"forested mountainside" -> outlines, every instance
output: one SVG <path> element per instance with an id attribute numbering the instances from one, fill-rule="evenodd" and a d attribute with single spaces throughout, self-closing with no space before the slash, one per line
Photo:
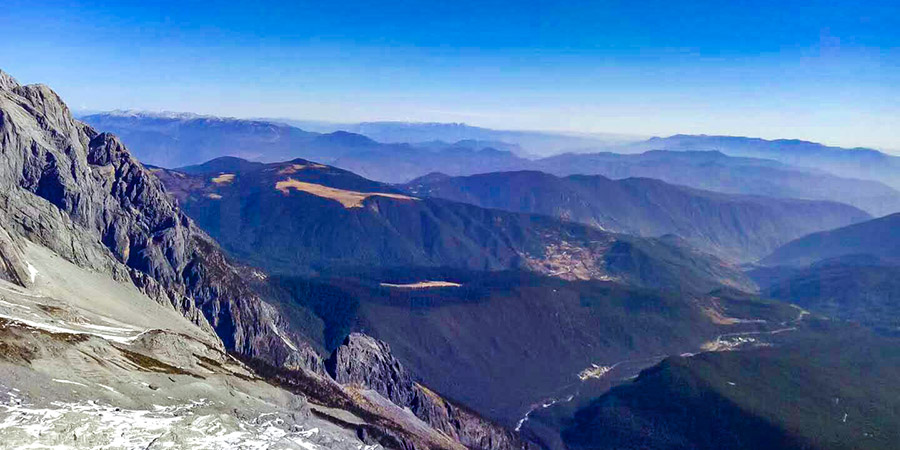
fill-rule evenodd
<path id="1" fill-rule="evenodd" d="M 545 158 L 534 163 L 534 169 L 560 176 L 577 174 L 590 175 L 601 175 L 614 179 L 637 177 L 658 179 L 672 184 L 725 193 L 757 195 L 771 197 L 834 201 L 858 207 L 875 216 L 880 216 L 900 211 L 900 192 L 879 181 L 835 175 L 815 168 L 790 165 L 774 160 L 748 157 L 702 148 L 695 150 L 650 150 L 637 154 L 600 153 L 566 154 Z"/>
<path id="2" fill-rule="evenodd" d="M 648 178 L 632 178 L 613 180 L 599 175 L 558 177 L 540 172 L 521 171 L 492 173 L 463 177 L 426 176 L 402 187 L 412 195 L 442 198 L 486 207 L 519 212 L 543 214 L 590 225 L 606 230 L 643 236 L 677 235 L 696 247 L 725 259 L 732 258 L 742 262 L 756 261 L 786 242 L 810 233 L 839 227 L 866 220 L 871 216 L 858 209 L 838 203 L 716 193 L 674 185 Z"/>

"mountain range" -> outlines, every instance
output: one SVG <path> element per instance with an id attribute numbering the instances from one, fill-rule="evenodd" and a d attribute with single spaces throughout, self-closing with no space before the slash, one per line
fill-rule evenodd
<path id="1" fill-rule="evenodd" d="M 2 372 L 14 402 L 5 407 L 44 427 L 39 441 L 52 445 L 106 445 L 116 436 L 108 424 L 129 414 L 140 417 L 159 404 L 154 417 L 170 423 L 170 433 L 127 435 L 134 446 L 170 441 L 173 445 L 236 445 L 265 433 L 277 433 L 270 439 L 289 447 L 314 442 L 350 447 L 358 442 L 396 448 L 519 448 L 529 446 L 510 430 L 480 417 L 483 413 L 510 425 L 540 393 L 570 379 L 589 359 L 630 349 L 636 353 L 697 347 L 721 331 L 716 314 L 749 314 L 703 292 L 723 284 L 752 289 L 747 279 L 732 267 L 677 243 L 618 235 L 546 217 L 493 211 L 459 203 L 413 198 L 393 188 L 332 167 L 301 160 L 262 165 L 241 163 L 242 171 L 196 175 L 143 167 L 117 138 L 74 120 L 62 100 L 46 86 L 21 86 L 4 74 L 0 85 L 3 143 L 2 257 L 4 338 Z M 397 249 L 399 267 L 366 267 L 366 271 L 393 270 L 403 275 L 327 272 L 332 260 L 367 265 L 365 251 L 333 251 L 343 238 L 320 236 L 319 278 L 304 278 L 305 270 L 280 270 L 275 277 L 251 265 L 250 252 L 224 250 L 182 210 L 182 204 L 196 215 L 207 199 L 239 208 L 255 192 L 265 208 L 246 210 L 261 214 L 288 202 L 298 202 L 290 211 L 300 233 L 342 232 L 377 243 L 376 225 L 357 228 L 353 221 L 381 221 L 410 244 L 376 248 Z M 484 314 L 490 307 L 530 314 L 507 299 L 521 297 L 548 311 L 535 319 L 557 318 L 562 307 L 574 309 L 563 317 L 602 318 L 616 329 L 660 329 L 658 333 L 613 336 L 601 326 L 586 337 L 573 326 L 528 356 L 515 316 Z M 544 370 L 518 382 L 529 389 L 508 397 L 487 375 L 547 360 L 577 340 L 590 339 L 598 351 L 564 353 Z M 469 318 L 464 328 L 477 331 L 479 318 L 494 317 L 493 335 L 472 335 L 472 340 L 450 339 L 458 329 L 446 315 L 456 303 Z M 203 441 L 203 422 L 234 431 L 225 442 Z M 469 380 L 440 368 L 449 361 L 464 362 L 478 369 Z M 473 274 L 431 284 L 420 277 L 439 278 L 448 263 Z M 480 413 L 436 393 L 452 388 L 476 404 Z M 456 342 L 445 360 L 418 343 Z M 403 315 L 431 317 L 434 327 L 403 326 Z M 49 408 L 60 417 L 51 428 L 38 415 Z M 188 411 L 203 412 L 202 421 L 175 422 Z M 352 331 L 376 330 L 390 345 Z M 505 342 L 503 353 L 482 344 L 484 339 Z M 319 325 L 330 330 L 327 341 L 310 333 Z M 562 304 L 545 300 L 554 289 L 567 299 Z M 278 220 L 247 221 L 245 226 L 278 225 Z M 342 305 L 359 304 L 355 314 L 341 314 Z M 189 180 L 166 190 L 167 177 Z M 342 302 L 326 302 L 322 293 L 335 292 Z M 587 279 L 571 291 L 565 278 Z M 437 301 L 437 308 L 422 310 L 429 295 Z M 680 296 L 657 291 L 657 287 L 678 290 Z M 51 391 L 54 403 L 35 395 Z M 34 442 L 27 436 L 15 437 L 22 445 Z M 182 404 L 186 398 L 201 398 L 198 404 Z M 282 246 L 298 239 L 278 237 Z M 278 422 L 260 421 L 276 413 Z M 406 367 L 428 371 L 417 376 Z M 180 191 L 197 197 L 180 199 Z M 368 288 L 347 297 L 360 285 Z M 535 324 L 551 331 L 551 323 Z"/>
<path id="2" fill-rule="evenodd" d="M 408 122 L 390 121 L 351 123 L 333 123 L 317 121 L 305 121 L 286 119 L 269 119 L 273 121 L 286 123 L 303 129 L 325 133 L 344 131 L 365 135 L 379 142 L 394 143 L 426 143 L 436 141 L 447 142 L 470 141 L 480 141 L 500 144 L 506 147 L 500 149 L 512 151 L 520 156 L 533 157 L 547 156 L 566 151 L 589 148 L 617 146 L 640 140 L 640 137 L 610 133 L 576 133 L 506 130 L 499 130 L 469 125 L 462 123 Z"/>
<path id="3" fill-rule="evenodd" d="M 795 166 L 828 171 L 839 176 L 876 180 L 896 188 L 900 188 L 900 179 L 897 175 L 900 168 L 900 158 L 871 148 L 845 148 L 829 146 L 813 142 L 791 139 L 768 140 L 756 138 L 729 136 L 699 135 L 675 135 L 670 137 L 650 139 L 646 141 L 625 146 L 634 151 L 642 151 L 655 149 L 670 150 L 717 150 L 730 155 L 771 159 Z"/>
<path id="4" fill-rule="evenodd" d="M 543 216 L 499 211 L 456 202 L 420 197 L 330 166 L 303 160 L 265 164 L 227 158 L 180 170 L 153 170 L 194 219 L 238 258 L 268 270 L 276 284 L 292 292 L 280 301 L 293 323 L 304 323 L 304 334 L 327 353 L 349 332 L 362 331 L 388 343 L 399 358 L 431 385 L 508 426 L 514 425 L 537 398 L 566 386 L 595 361 L 608 361 L 618 355 L 647 359 L 659 354 L 696 350 L 722 331 L 768 326 L 755 321 L 767 315 L 793 316 L 793 308 L 763 303 L 752 308 L 728 295 L 709 296 L 707 292 L 725 285 L 754 290 L 734 267 L 693 249 L 677 238 L 640 239 Z M 510 378 L 503 375 L 525 366 L 529 371 Z"/>
<path id="5" fill-rule="evenodd" d="M 601 153 L 565 154 L 542 159 L 535 163 L 535 169 L 561 176 L 576 174 L 601 175 L 615 179 L 634 177 L 654 178 L 670 183 L 719 192 L 814 200 L 831 200 L 855 206 L 877 216 L 884 215 L 900 211 L 900 192 L 878 181 L 839 177 L 820 170 L 787 165 L 774 160 L 749 157 L 731 156 L 716 150 L 703 151 L 683 150 L 654 150 L 636 154 Z"/>
<path id="6" fill-rule="evenodd" d="M 169 168 L 201 164 L 217 157 L 232 156 L 264 162 L 277 162 L 301 157 L 339 166 L 378 180 L 400 182 L 440 169 L 450 173 L 467 173 L 470 167 L 477 167 L 481 170 L 503 170 L 526 161 L 507 150 L 498 150 L 485 143 L 469 140 L 450 143 L 433 141 L 420 144 L 377 142 L 363 135 L 340 130 L 327 133 L 310 132 L 278 122 L 177 114 L 160 114 L 137 112 L 114 112 L 82 116 L 85 122 L 118 135 L 131 147 L 135 149 L 136 156 L 148 164 Z"/>
<path id="7" fill-rule="evenodd" d="M 522 157 L 522 141 L 517 134 L 497 135 L 484 128 L 484 133 L 462 133 L 472 127 L 453 124 L 384 124 L 387 130 L 446 130 L 449 135 L 437 133 L 420 142 L 383 143 L 361 134 L 333 128 L 315 128 L 329 133 L 310 132 L 274 121 L 222 118 L 170 113 L 113 112 L 88 115 L 82 119 L 95 127 L 117 133 L 144 163 L 169 168 L 201 164 L 216 157 L 233 156 L 264 162 L 284 161 L 300 157 L 339 167 L 377 181 L 403 183 L 432 172 L 461 176 L 500 171 L 537 170 L 561 176 L 577 174 L 606 176 L 610 178 L 647 177 L 697 188 L 722 192 L 816 200 L 829 200 L 850 204 L 878 216 L 900 211 L 900 193 L 865 173 L 839 176 L 820 170 L 813 160 L 790 165 L 779 162 L 778 152 L 764 153 L 767 159 L 741 157 L 743 145 L 724 153 L 714 151 L 717 141 L 682 138 L 678 140 L 655 139 L 625 147 L 610 147 L 616 151 L 627 152 L 673 147 L 674 151 L 648 151 L 642 154 L 596 153 L 588 145 L 579 153 L 569 153 L 534 160 Z M 745 138 L 728 138 L 726 142 L 755 142 L 760 149 L 770 142 Z M 381 139 L 387 139 L 375 131 L 383 128 L 374 126 L 370 128 L 348 128 L 358 131 L 371 131 Z M 796 151 L 793 146 L 784 152 Z"/>
<path id="8" fill-rule="evenodd" d="M 194 174 L 160 169 L 155 171 L 189 214 L 233 254 L 278 274 L 303 275 L 324 271 L 337 272 L 362 268 L 447 267 L 471 270 L 526 270 L 567 279 L 594 279 L 617 280 L 644 287 L 707 290 L 721 283 L 748 288 L 746 280 L 730 265 L 671 239 L 642 239 L 548 217 L 486 209 L 468 204 L 408 195 L 391 186 L 366 179 L 348 171 L 300 159 L 279 163 L 253 165 L 236 159 L 211 161 L 205 174 L 200 167 L 189 168 Z"/>
<path id="9" fill-rule="evenodd" d="M 696 247 L 726 259 L 732 258 L 740 262 L 750 262 L 767 255 L 781 245 L 804 235 L 863 221 L 870 218 L 865 212 L 840 203 L 717 193 L 679 186 L 648 178 L 630 178 L 614 180 L 601 176 L 574 175 L 562 177 L 531 171 L 492 173 L 462 177 L 430 175 L 410 182 L 403 188 L 412 195 L 442 198 L 490 208 L 548 215 L 616 232 L 642 236 L 677 235 Z"/>

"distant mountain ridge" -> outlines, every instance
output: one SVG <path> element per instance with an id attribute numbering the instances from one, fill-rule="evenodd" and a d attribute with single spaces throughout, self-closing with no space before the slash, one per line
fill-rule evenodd
<path id="1" fill-rule="evenodd" d="M 112 132 L 121 137 L 142 161 L 155 166 L 171 168 L 201 164 L 217 157 L 230 156 L 263 162 L 275 162 L 301 157 L 336 165 L 374 179 L 392 182 L 405 182 L 419 175 L 440 169 L 452 173 L 466 173 L 470 170 L 483 171 L 500 170 L 525 164 L 525 160 L 506 150 L 491 149 L 489 142 L 467 140 L 460 142 L 431 141 L 418 145 L 403 143 L 382 143 L 360 134 L 340 130 L 327 133 L 308 132 L 286 124 L 272 121 L 223 118 L 176 113 L 115 112 L 82 116 L 84 121 L 100 129 Z"/>
<path id="2" fill-rule="evenodd" d="M 724 258 L 747 262 L 763 257 L 779 246 L 795 238 L 814 232 L 868 220 L 871 216 L 860 210 L 844 204 L 718 193 L 679 186 L 648 178 L 628 178 L 615 181 L 599 175 L 572 175 L 562 178 L 540 172 L 520 171 L 490 173 L 465 177 L 427 176 L 403 186 L 409 193 L 475 204 L 482 207 L 548 215 L 599 227 L 607 230 L 644 236 L 679 235 L 695 246 Z"/>
<path id="3" fill-rule="evenodd" d="M 333 165 L 381 182 L 402 183 L 435 171 L 455 176 L 514 170 L 538 170 L 562 176 L 577 174 L 602 175 L 612 178 L 647 177 L 707 190 L 814 200 L 830 200 L 853 205 L 877 216 L 900 212 L 900 192 L 887 186 L 900 177 L 891 169 L 892 157 L 881 154 L 877 162 L 852 162 L 856 151 L 826 147 L 811 143 L 803 144 L 816 151 L 777 151 L 779 144 L 752 138 L 679 136 L 626 144 L 583 142 L 585 136 L 565 137 L 572 146 L 557 146 L 556 151 L 578 151 L 534 160 L 521 157 L 529 152 L 521 136 L 548 138 L 540 132 L 505 132 L 457 124 L 423 124 L 389 123 L 367 128 L 349 127 L 350 131 L 311 122 L 312 129 L 330 132 L 326 134 L 307 131 L 287 125 L 283 121 L 218 118 L 178 113 L 149 113 L 125 111 L 83 116 L 84 120 L 100 129 L 116 133 L 145 163 L 168 168 L 196 165 L 221 156 L 232 156 L 263 162 L 284 161 L 299 157 Z M 650 150 L 642 154 L 591 153 L 599 149 L 626 152 Z M 382 128 L 411 134 L 377 134 Z M 791 157 L 801 155 L 837 155 L 826 158 Z M 846 164 L 836 166 L 831 160 L 849 157 Z M 402 138 L 417 142 L 382 143 Z M 448 132 L 432 133 L 428 130 L 444 130 Z M 656 151 L 670 146 L 672 150 Z"/>
<path id="4" fill-rule="evenodd" d="M 646 141 L 625 146 L 633 151 L 661 149 L 672 150 L 718 150 L 730 155 L 756 157 L 772 159 L 796 166 L 825 170 L 839 176 L 877 180 L 900 190 L 900 156 L 894 156 L 871 148 L 847 148 L 835 147 L 813 142 L 793 139 L 768 140 L 755 138 L 732 136 L 696 135 L 675 135 L 667 138 L 653 138 Z"/>
<path id="5" fill-rule="evenodd" d="M 461 123 L 419 122 L 385 121 L 352 123 L 335 123 L 282 119 L 272 119 L 307 129 L 320 132 L 332 132 L 342 130 L 366 135 L 378 141 L 388 143 L 422 143 L 432 141 L 454 142 L 471 140 L 488 142 L 493 141 L 515 146 L 514 152 L 522 156 L 546 156 L 565 151 L 570 151 L 578 149 L 614 146 L 629 142 L 638 141 L 639 137 L 609 133 L 585 133 L 517 130 L 501 130 L 469 125 Z"/>
<path id="6" fill-rule="evenodd" d="M 842 178 L 816 169 L 803 169 L 772 160 L 749 157 L 731 156 L 717 150 L 651 150 L 636 154 L 600 153 L 565 154 L 542 159 L 534 162 L 530 167 L 545 172 L 561 176 L 577 174 L 600 175 L 615 179 L 634 177 L 655 178 L 669 183 L 725 193 L 744 194 L 814 200 L 831 200 L 855 206 L 877 216 L 900 212 L 900 192 L 878 181 L 860 179 Z"/>
<path id="7" fill-rule="evenodd" d="M 224 154 L 252 159 L 264 157 L 269 154 L 279 155 L 306 144 L 317 137 L 318 133 L 310 133 L 287 125 L 269 122 L 195 115 L 187 113 L 168 113 L 117 112 L 84 116 L 80 119 L 99 129 L 114 133 L 134 150 L 136 157 L 149 164 L 164 167 L 169 167 L 200 163 Z"/>

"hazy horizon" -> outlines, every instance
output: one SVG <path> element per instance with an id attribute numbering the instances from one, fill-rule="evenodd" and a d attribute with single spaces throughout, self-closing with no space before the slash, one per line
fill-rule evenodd
<path id="1" fill-rule="evenodd" d="M 168 114 L 178 114 L 193 115 L 199 117 L 213 117 L 226 119 L 249 120 L 259 120 L 276 122 L 280 121 L 288 125 L 303 129 L 298 123 L 308 122 L 334 126 L 367 123 L 400 123 L 423 124 L 461 125 L 500 131 L 525 132 L 567 135 L 576 136 L 581 135 L 585 136 L 610 137 L 620 139 L 624 142 L 635 142 L 655 138 L 665 138 L 681 134 L 692 135 L 721 136 L 736 137 L 759 138 L 767 140 L 800 140 L 837 147 L 852 149 L 857 148 L 863 148 L 879 150 L 900 157 L 900 149 L 894 149 L 871 146 L 846 146 L 808 139 L 801 139 L 789 136 L 781 137 L 767 137 L 731 134 L 693 133 L 680 133 L 661 135 L 642 135 L 613 133 L 598 131 L 563 130 L 543 129 L 494 128 L 466 122 L 445 122 L 402 120 L 368 120 L 356 122 L 342 121 L 330 121 L 311 118 L 275 117 L 246 117 L 196 113 L 191 111 L 147 110 L 132 109 L 118 110 L 76 110 L 72 111 L 73 115 L 80 117 L 96 114 L 105 114 L 117 112 L 128 112 L 163 115 Z"/>
<path id="2" fill-rule="evenodd" d="M 125 2 L 59 4 L 54 2 L 14 0 L 0 15 L 0 39 L 13 45 L 0 45 L 3 68 L 23 83 L 44 83 L 54 87 L 73 108 L 96 110 L 133 109 L 155 111 L 182 111 L 243 118 L 268 117 L 345 123 L 378 121 L 459 122 L 492 129 L 654 136 L 698 134 L 798 139 L 845 147 L 867 147 L 896 152 L 900 147 L 895 125 L 900 122 L 900 46 L 897 5 L 838 2 L 823 6 L 781 1 L 771 9 L 743 3 L 694 2 L 690 4 L 607 2 L 580 2 L 549 8 L 539 2 L 524 2 L 513 8 L 501 2 L 457 2 L 447 6 L 393 2 L 374 8 L 364 3 L 321 4 L 302 2 L 291 5 L 224 3 L 217 7 L 165 2 L 147 6 Z"/>

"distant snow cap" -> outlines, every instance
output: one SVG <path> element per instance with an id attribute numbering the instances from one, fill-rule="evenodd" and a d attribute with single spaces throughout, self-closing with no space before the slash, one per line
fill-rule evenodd
<path id="1" fill-rule="evenodd" d="M 126 110 L 117 109 L 104 114 L 114 117 L 135 117 L 169 119 L 185 120 L 194 119 L 219 119 L 219 117 L 208 115 L 203 115 L 194 113 L 186 112 L 160 111 L 147 111 L 130 109 Z"/>

